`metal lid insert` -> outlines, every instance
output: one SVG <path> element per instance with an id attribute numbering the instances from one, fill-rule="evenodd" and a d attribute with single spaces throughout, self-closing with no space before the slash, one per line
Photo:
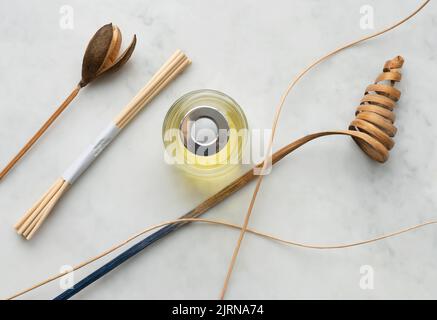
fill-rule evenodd
<path id="1" fill-rule="evenodd" d="M 200 156 L 209 156 L 217 153 L 227 144 L 229 137 L 229 125 L 227 120 L 221 112 L 212 106 L 199 106 L 192 109 L 185 115 L 180 124 L 180 133 L 185 146 L 190 152 Z"/>

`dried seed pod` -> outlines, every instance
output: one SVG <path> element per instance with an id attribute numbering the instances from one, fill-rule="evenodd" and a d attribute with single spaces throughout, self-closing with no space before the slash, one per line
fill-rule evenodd
<path id="1" fill-rule="evenodd" d="M 128 61 L 135 48 L 136 42 L 136 38 L 135 34 L 130 46 L 119 56 L 122 39 L 121 33 L 118 27 L 110 23 L 100 28 L 91 39 L 88 45 L 84 55 L 82 67 L 82 78 L 79 84 L 82 88 L 102 75 L 107 73 L 110 71 L 116 71 Z"/>

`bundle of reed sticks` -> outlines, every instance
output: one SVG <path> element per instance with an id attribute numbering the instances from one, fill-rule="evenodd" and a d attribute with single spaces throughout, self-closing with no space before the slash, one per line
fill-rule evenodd
<path id="1" fill-rule="evenodd" d="M 74 162 L 43 196 L 43 197 L 34 204 L 17 223 L 15 227 L 18 233 L 28 240 L 32 237 L 46 219 L 56 204 L 70 187 L 119 133 L 139 112 L 145 106 L 179 74 L 191 63 L 190 59 L 181 51 L 177 50 L 144 87 L 138 93 L 130 102 L 97 138 L 95 142 L 85 149 L 81 156 Z"/>

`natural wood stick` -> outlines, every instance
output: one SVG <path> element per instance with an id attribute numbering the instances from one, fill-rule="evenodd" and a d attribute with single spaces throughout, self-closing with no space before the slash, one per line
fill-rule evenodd
<path id="1" fill-rule="evenodd" d="M 183 60 L 176 66 L 174 72 L 168 77 L 163 81 L 161 81 L 157 88 L 148 95 L 142 102 L 143 106 L 149 103 L 152 99 L 154 99 L 157 94 L 172 81 L 177 77 L 179 73 L 183 71 L 187 66 L 191 64 L 191 60 Z M 128 116 L 119 123 L 120 127 L 123 128 L 131 121 L 132 121 L 137 114 L 141 111 L 141 108 L 136 108 L 132 110 L 132 111 Z"/>
<path id="2" fill-rule="evenodd" d="M 159 69 L 147 83 L 138 93 L 124 109 L 119 113 L 115 119 L 116 125 L 121 119 L 125 117 L 131 112 L 133 108 L 139 104 L 146 94 L 147 96 L 152 89 L 156 86 L 158 80 L 162 78 L 171 65 L 177 62 L 178 60 L 183 58 L 183 54 L 180 50 L 176 50 L 166 63 Z"/>
<path id="3" fill-rule="evenodd" d="M 29 150 L 44 133 L 50 126 L 69 105 L 77 95 L 81 88 L 78 84 L 73 90 L 70 94 L 66 99 L 50 117 L 42 126 L 32 137 L 22 148 L 16 155 L 6 166 L 0 173 L 0 180 L 8 174 L 8 173 L 15 165 Z"/>
<path id="4" fill-rule="evenodd" d="M 22 232 L 23 236 L 27 237 L 27 236 L 38 223 L 47 210 L 47 208 L 49 208 L 53 206 L 53 201 L 57 199 L 59 194 L 60 193 L 65 182 L 66 181 L 61 181 L 49 196 L 45 198 L 44 205 L 40 205 L 34 212 L 34 216 L 32 218 L 28 219 L 24 225 L 23 223 Z"/>
<path id="5" fill-rule="evenodd" d="M 43 197 L 41 202 L 39 205 L 32 207 L 31 212 L 31 214 L 28 219 L 25 220 L 17 231 L 20 234 L 25 234 L 28 229 L 33 227 L 36 223 L 38 220 L 38 218 L 42 211 L 46 208 L 49 203 L 57 193 L 61 187 L 63 183 L 64 182 L 57 182 L 62 179 L 59 179 L 56 183 L 56 185 L 47 196 Z"/>
<path id="6" fill-rule="evenodd" d="M 35 227 L 29 227 L 28 231 L 27 231 L 22 235 L 27 239 L 25 240 L 30 240 L 38 229 L 40 228 L 42 224 L 51 212 L 53 208 L 59 200 L 67 190 L 69 186 L 68 182 L 64 182 L 59 190 L 56 194 L 50 201 L 48 205 L 45 209 L 40 215 L 37 222 L 34 226 Z"/>
<path id="7" fill-rule="evenodd" d="M 36 202 L 16 224 L 13 228 L 17 229 L 18 233 L 22 233 L 33 220 L 36 216 L 39 211 L 37 210 L 40 208 L 44 207 L 48 201 L 52 198 L 56 191 L 59 190 L 63 180 L 61 179 L 57 179 L 56 181 L 50 188 L 43 196 L 43 197 Z"/>
<path id="8" fill-rule="evenodd" d="M 138 97 L 134 98 L 134 102 L 128 104 L 125 108 L 114 120 L 115 124 L 120 128 L 124 128 L 147 103 L 151 100 L 171 81 L 187 66 L 192 62 L 179 50 L 170 58 L 170 59 L 147 84 Z"/>

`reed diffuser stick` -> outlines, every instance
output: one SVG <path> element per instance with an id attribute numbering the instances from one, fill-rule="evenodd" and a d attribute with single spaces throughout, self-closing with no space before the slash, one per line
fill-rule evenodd
<path id="1" fill-rule="evenodd" d="M 356 118 L 349 124 L 349 130 L 340 130 L 320 132 L 305 136 L 289 144 L 272 154 L 272 166 L 300 147 L 311 141 L 321 137 L 333 135 L 344 135 L 352 137 L 365 154 L 373 160 L 382 163 L 388 159 L 389 151 L 394 145 L 392 137 L 396 134 L 396 129 L 393 124 L 395 118 L 393 110 L 400 96 L 400 91 L 393 86 L 402 79 L 400 71 L 404 61 L 402 57 L 398 56 L 385 63 L 383 71 L 377 78 L 374 84 L 368 86 L 356 112 Z M 65 300 L 70 298 L 117 267 L 149 246 L 192 221 L 184 221 L 165 226 L 129 248 L 101 267 L 74 285 L 74 287 L 65 291 L 55 298 L 55 300 Z M 193 209 L 178 219 L 185 219 L 197 218 L 245 186 L 257 177 L 254 169 L 263 167 L 264 161 L 232 182 L 227 186 L 201 203 Z"/>
<path id="2" fill-rule="evenodd" d="M 66 99 L 32 137 L 9 162 L 0 173 L 0 180 L 2 180 L 18 162 L 31 148 L 55 121 L 70 104 L 78 94 L 80 90 L 96 79 L 107 73 L 120 69 L 130 58 L 135 48 L 136 42 L 136 35 L 127 49 L 118 57 L 120 50 L 122 40 L 122 36 L 118 27 L 110 23 L 100 28 L 94 35 L 90 41 L 85 52 L 82 65 L 82 76 L 81 80 Z"/>
<path id="3" fill-rule="evenodd" d="M 68 169 L 53 185 L 43 197 L 35 203 L 17 223 L 15 227 L 18 233 L 28 240 L 32 238 L 35 233 L 46 219 L 56 204 L 67 190 L 93 162 L 110 143 L 120 132 L 138 113 L 146 105 L 187 67 L 191 62 L 182 51 L 177 50 L 144 87 L 138 93 L 131 101 L 97 138 Z"/>

